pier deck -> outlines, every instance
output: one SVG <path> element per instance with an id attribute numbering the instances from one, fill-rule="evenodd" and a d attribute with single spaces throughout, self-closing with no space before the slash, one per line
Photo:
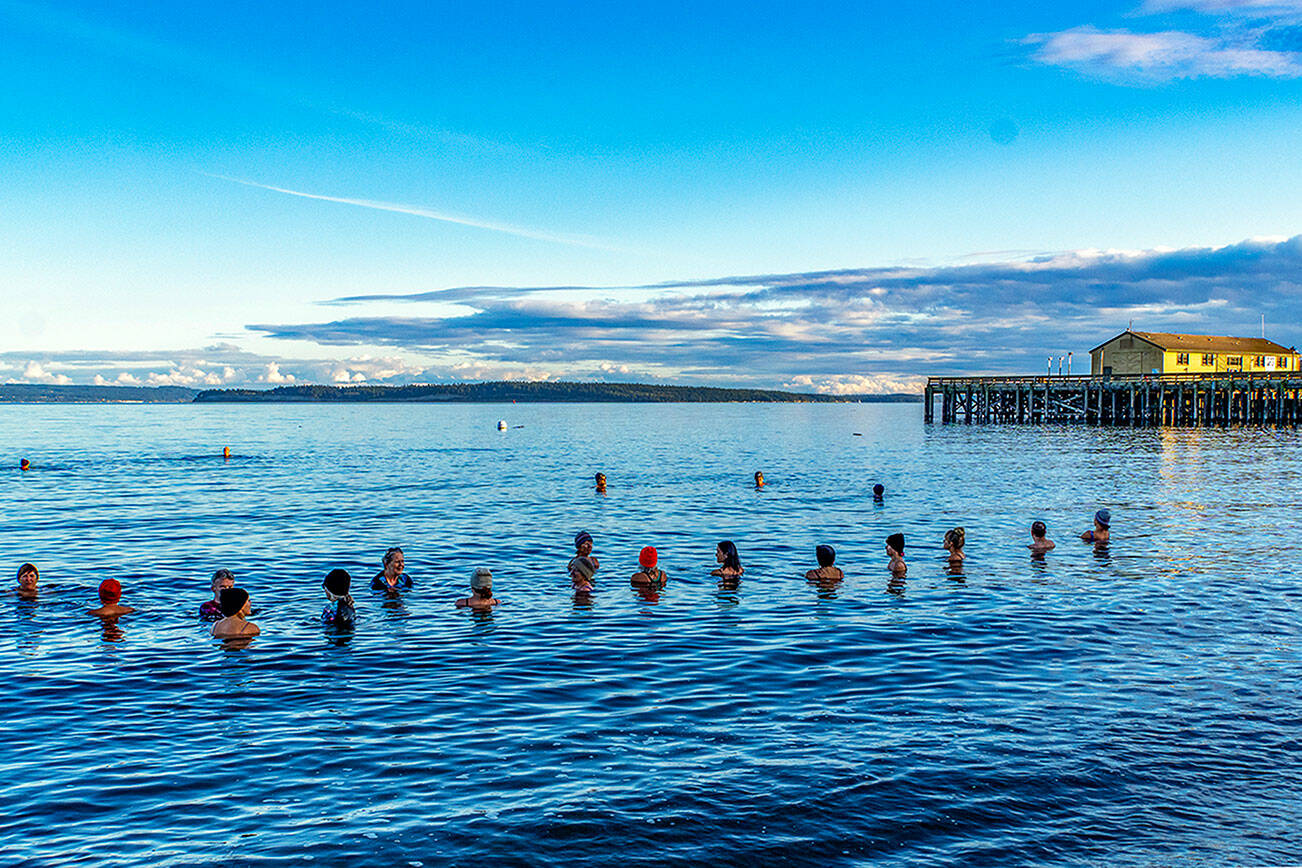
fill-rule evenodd
<path id="1" fill-rule="evenodd" d="M 927 424 L 935 421 L 935 404 L 940 399 L 940 423 L 1079 424 L 1117 426 L 1158 426 L 1297 425 L 1302 411 L 1302 372 L 1282 374 L 1173 374 L 1090 376 L 990 376 L 929 378 L 925 389 L 924 414 Z"/>

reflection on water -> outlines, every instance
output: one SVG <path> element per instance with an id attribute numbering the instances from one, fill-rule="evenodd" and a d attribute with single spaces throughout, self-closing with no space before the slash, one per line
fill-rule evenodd
<path id="1" fill-rule="evenodd" d="M 918 406 L 656 406 L 653 429 L 625 406 L 516 406 L 503 434 L 492 406 L 0 407 L 0 442 L 33 457 L 34 471 L 0 474 L 2 571 L 30 559 L 42 566 L 39 602 L 0 598 L 0 676 L 9 687 L 0 709 L 0 839 L 11 862 L 121 864 L 255 862 L 596 865 L 653 864 L 1294 864 L 1302 857 L 1292 823 L 1302 790 L 1294 749 L 1302 739 L 1302 699 L 1290 687 L 1302 625 L 1296 492 L 1302 488 L 1302 434 L 1289 431 L 1161 431 L 1001 426 L 922 426 Z M 359 624 L 351 634 L 322 628 L 320 576 L 337 566 L 365 576 L 390 540 L 402 541 L 416 587 L 404 595 L 358 594 Z M 260 638 L 218 642 L 194 616 L 216 565 L 229 566 L 259 605 Z M 608 576 L 593 594 L 575 595 L 563 571 L 577 528 L 597 535 Z M 110 626 L 85 616 L 102 575 L 123 575 L 137 613 Z M 456 608 L 471 567 L 491 566 L 504 605 L 483 611 Z M 673 587 L 623 586 L 648 540 L 674 569 Z M 881 540 L 896 530 L 921 541 L 906 580 L 888 574 Z M 750 566 L 743 580 L 710 576 L 718 540 L 736 540 Z M 834 542 L 844 580 L 807 581 L 808 554 L 822 541 Z M 1108 546 L 1067 543 L 1105 505 L 1114 517 Z M 1061 545 L 1027 564 L 1026 527 L 1043 519 Z M 968 562 L 957 568 L 938 552 L 944 530 L 965 526 Z M 762 465 L 782 482 L 752 493 L 750 473 Z M 597 468 L 615 480 L 605 497 L 589 497 Z M 866 485 L 881 479 L 889 499 L 875 504 Z M 90 849 L 111 828 L 121 847 Z M 217 460 L 227 442 L 239 460 Z"/>

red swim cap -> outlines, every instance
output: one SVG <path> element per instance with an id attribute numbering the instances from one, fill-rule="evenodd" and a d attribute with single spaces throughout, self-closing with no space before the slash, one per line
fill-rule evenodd
<path id="1" fill-rule="evenodd" d="M 111 579 L 105 579 L 99 586 L 99 595 L 101 602 L 107 605 L 117 603 L 121 595 L 121 585 L 117 580 Z"/>
<path id="2" fill-rule="evenodd" d="M 658 559 L 657 551 L 654 547 L 648 546 L 642 549 L 639 555 L 639 564 L 645 568 L 652 568 L 656 567 Z"/>

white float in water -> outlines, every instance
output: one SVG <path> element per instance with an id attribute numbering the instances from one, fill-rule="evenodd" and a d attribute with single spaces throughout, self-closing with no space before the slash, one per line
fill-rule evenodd
<path id="1" fill-rule="evenodd" d="M 497 428 L 500 432 L 508 429 L 507 421 L 503 420 L 499 420 L 497 424 Z"/>

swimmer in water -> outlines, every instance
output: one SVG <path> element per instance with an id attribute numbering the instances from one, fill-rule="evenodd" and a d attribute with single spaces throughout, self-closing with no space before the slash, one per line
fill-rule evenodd
<path id="1" fill-rule="evenodd" d="M 96 609 L 92 609 L 89 614 L 102 618 L 115 618 L 121 615 L 136 612 L 133 607 L 119 605 L 122 592 L 120 583 L 113 579 L 107 579 L 100 583 L 98 591 L 101 606 Z"/>
<path id="2" fill-rule="evenodd" d="M 30 601 L 38 599 L 38 592 L 39 572 L 36 566 L 30 563 L 24 563 L 18 569 L 16 578 L 18 583 L 15 591 L 19 599 Z"/>
<path id="3" fill-rule="evenodd" d="M 213 625 L 211 635 L 217 638 L 252 637 L 260 634 L 260 627 L 246 620 L 251 608 L 249 594 L 241 588 L 230 588 L 221 591 L 221 606 L 224 617 Z"/>
<path id="4" fill-rule="evenodd" d="M 756 489 L 764 488 L 765 484 L 764 476 L 761 470 L 754 473 L 754 484 Z"/>
<path id="5" fill-rule="evenodd" d="M 199 616 L 202 620 L 211 621 L 219 620 L 222 616 L 220 604 L 221 590 L 234 587 L 235 581 L 234 575 L 229 569 L 221 568 L 214 572 L 211 581 L 211 588 L 213 592 L 213 598 L 203 603 L 199 608 Z"/>
<path id="6" fill-rule="evenodd" d="M 580 531 L 574 538 L 576 556 L 570 560 L 567 569 L 571 577 L 574 588 L 580 591 L 591 591 L 593 587 L 592 579 L 599 566 L 599 562 L 597 558 L 590 556 L 593 549 L 593 537 L 586 531 Z"/>
<path id="7" fill-rule="evenodd" d="M 456 601 L 456 607 L 465 607 L 480 610 L 488 609 L 499 604 L 493 595 L 491 569 L 482 566 L 475 568 L 470 581 L 471 595 Z"/>
<path id="8" fill-rule="evenodd" d="M 398 547 L 390 547 L 383 556 L 383 569 L 372 578 L 370 589 L 392 593 L 413 587 L 412 579 L 404 572 L 405 560 L 403 550 Z"/>
<path id="9" fill-rule="evenodd" d="M 739 577 L 744 573 L 744 569 L 741 565 L 737 548 L 732 541 L 725 540 L 720 542 L 716 548 L 716 560 L 721 566 L 712 571 L 710 575 L 728 578 Z"/>
<path id="10" fill-rule="evenodd" d="M 886 552 L 890 558 L 889 569 L 892 575 L 896 577 L 903 577 L 908 569 L 903 557 L 905 543 L 904 534 L 896 533 L 889 536 L 886 540 Z"/>
<path id="11" fill-rule="evenodd" d="M 948 560 L 951 565 L 960 564 L 964 561 L 965 529 L 961 527 L 957 527 L 945 532 L 943 546 L 948 553 Z"/>
<path id="12" fill-rule="evenodd" d="M 20 459 L 20 471 L 26 471 L 30 469 L 30 462 L 27 458 Z"/>
<path id="13" fill-rule="evenodd" d="M 1047 531 L 1045 523 L 1041 521 L 1035 521 L 1031 527 L 1032 543 L 1027 546 L 1033 555 L 1041 555 L 1055 548 L 1055 543 L 1050 540 L 1046 537 Z"/>
<path id="14" fill-rule="evenodd" d="M 805 578 L 810 581 L 837 581 L 845 578 L 842 570 L 835 566 L 836 553 L 833 547 L 829 545 L 817 545 L 816 550 L 816 560 L 819 565 L 817 569 L 806 571 Z"/>
<path id="15" fill-rule="evenodd" d="M 599 493 L 606 493 L 607 482 L 605 474 L 599 472 L 595 474 L 595 491 Z"/>
<path id="16" fill-rule="evenodd" d="M 354 601 L 350 594 L 351 576 L 345 569 L 334 569 L 327 574 L 323 581 L 323 589 L 328 602 L 323 609 L 321 618 L 323 624 L 344 628 L 353 626 L 356 620 L 356 613 Z"/>
<path id="17" fill-rule="evenodd" d="M 631 576 L 630 583 L 637 585 L 662 586 L 667 578 L 666 572 L 658 568 L 658 553 L 654 547 L 646 546 L 639 552 L 639 565 L 640 569 Z"/>
<path id="18" fill-rule="evenodd" d="M 874 485 L 872 490 L 873 494 L 873 498 L 875 502 L 880 503 L 884 501 L 884 487 L 880 482 Z"/>
<path id="19" fill-rule="evenodd" d="M 1105 508 L 1099 510 L 1095 513 L 1093 530 L 1083 533 L 1080 538 L 1085 542 L 1105 543 L 1109 541 L 1110 512 Z"/>

